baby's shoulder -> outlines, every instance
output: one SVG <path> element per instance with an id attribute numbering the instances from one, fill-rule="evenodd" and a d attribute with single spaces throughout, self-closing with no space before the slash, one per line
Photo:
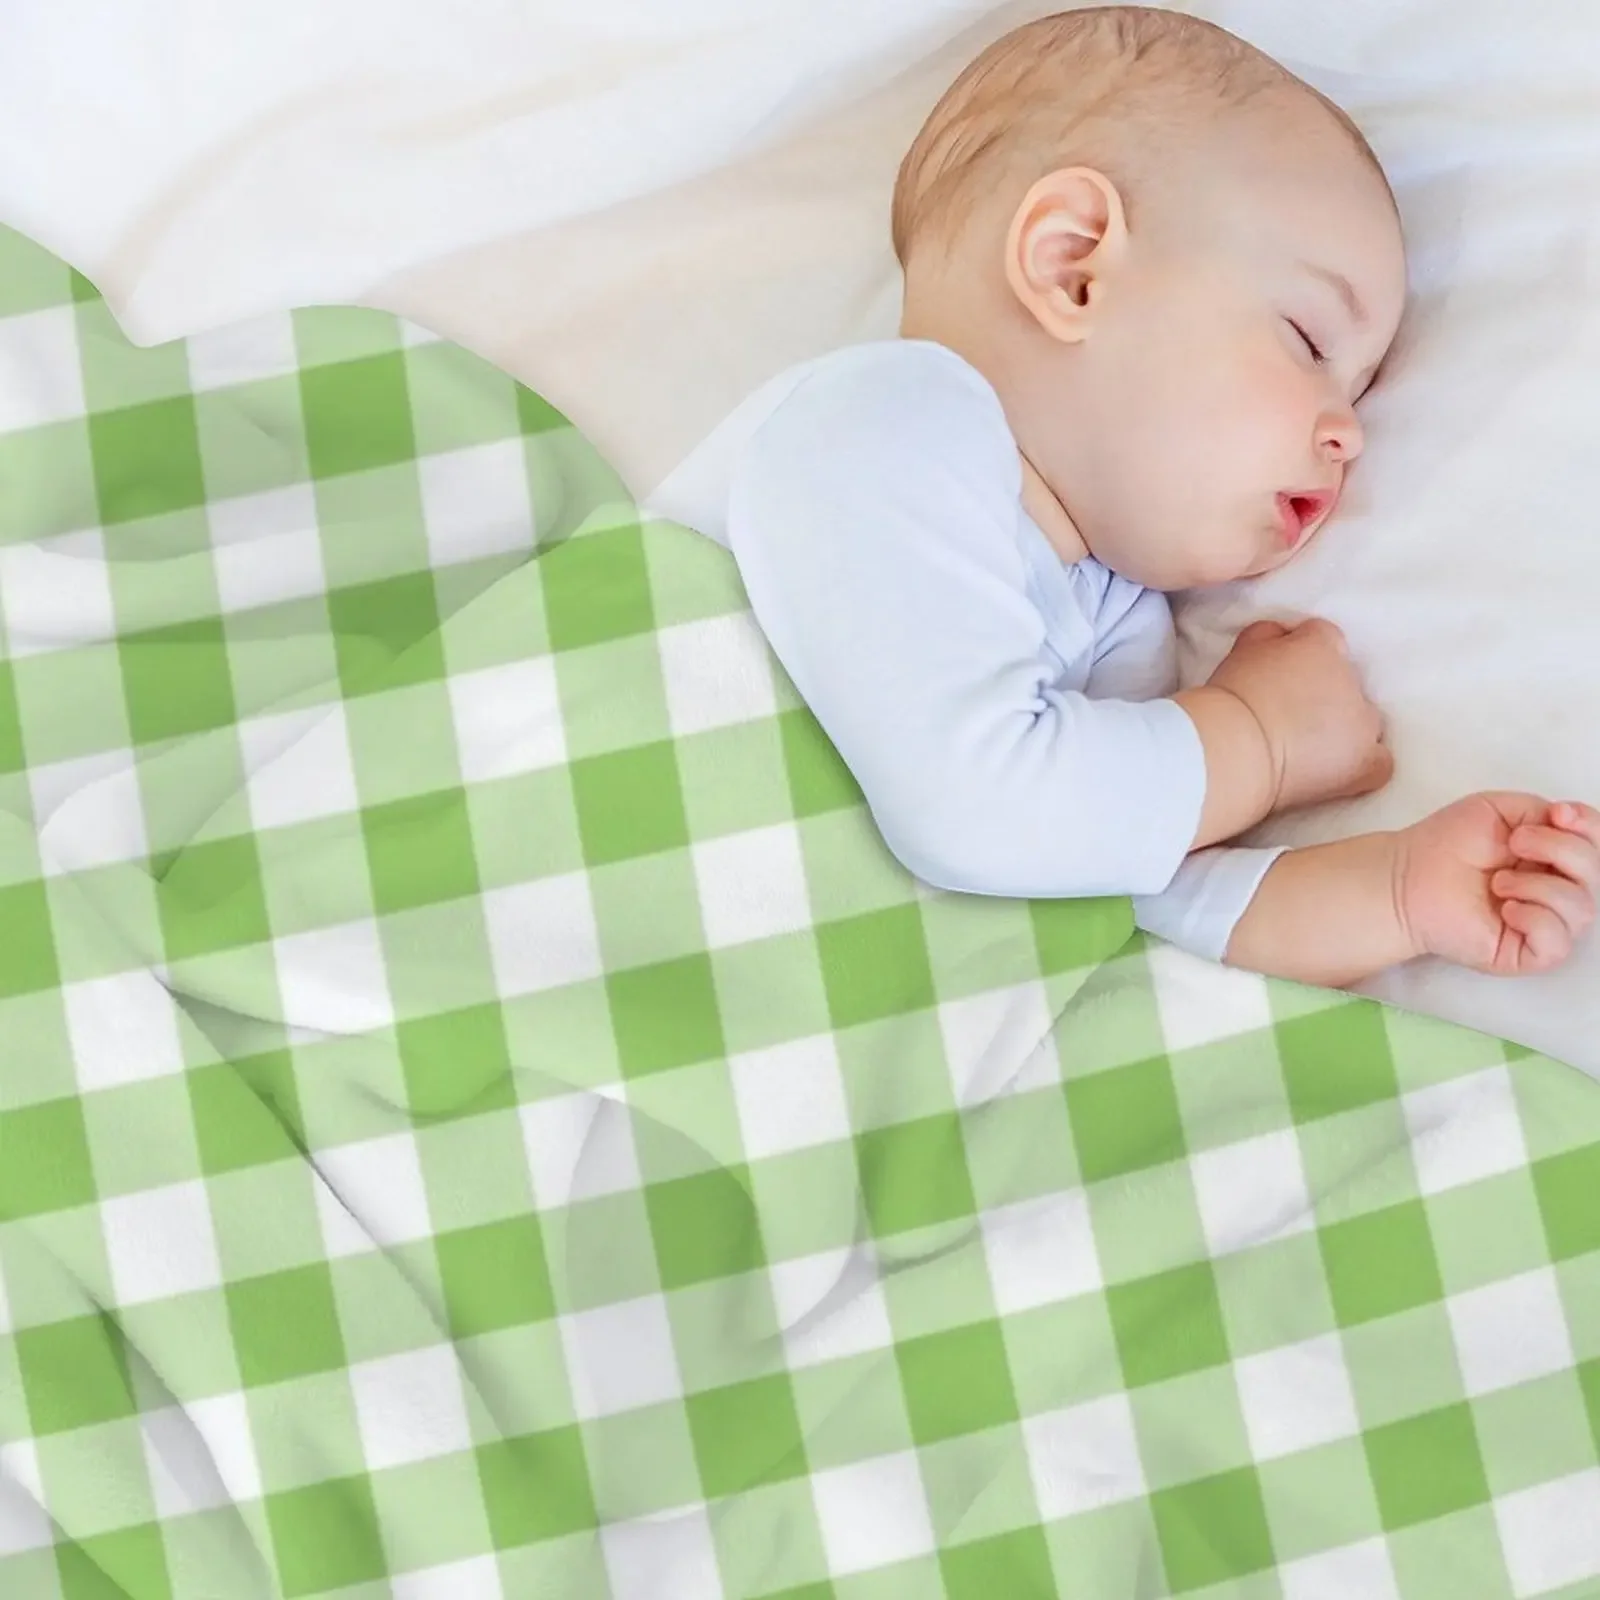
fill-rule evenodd
<path id="1" fill-rule="evenodd" d="M 731 503 L 737 489 L 764 485 L 788 498 L 902 501 L 927 497 L 936 483 L 959 487 L 962 496 L 1009 503 L 1020 493 L 1020 460 L 998 397 L 982 375 L 949 348 L 931 342 L 898 339 L 844 347 L 781 372 L 750 394 L 649 498 L 650 509 L 728 544 Z"/>
<path id="2" fill-rule="evenodd" d="M 988 425 L 986 430 L 1010 435 L 997 393 L 976 368 L 947 346 L 926 340 L 895 339 L 843 347 L 792 369 L 774 384 L 772 414 L 803 398 L 808 409 L 829 409 L 858 421 L 863 410 L 886 431 L 919 433 L 947 418 Z"/>
<path id="3" fill-rule="evenodd" d="M 769 394 L 758 416 L 747 417 L 748 458 L 755 467 L 805 460 L 815 472 L 902 484 L 927 472 L 941 478 L 958 477 L 972 490 L 982 486 L 1009 499 L 1020 493 L 1021 462 L 998 396 L 981 374 L 951 349 L 928 341 L 897 340 L 847 347 L 797 368 Z"/>

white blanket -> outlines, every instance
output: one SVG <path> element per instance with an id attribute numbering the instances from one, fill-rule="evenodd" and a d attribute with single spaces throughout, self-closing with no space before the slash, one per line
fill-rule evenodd
<path id="1" fill-rule="evenodd" d="M 792 360 L 894 327 L 896 282 L 884 224 L 889 187 L 902 147 L 945 82 L 988 37 L 1051 6 L 980 1 L 616 0 L 515 5 L 235 0 L 223 20 L 181 0 L 12 0 L 0 79 L 0 217 L 68 257 L 104 287 L 135 339 L 151 343 L 284 304 L 352 300 L 390 306 L 487 354 L 564 406 L 645 493 L 751 385 Z M 1600 798 L 1600 645 L 1588 590 L 1600 590 L 1600 545 L 1586 529 L 1596 316 L 1587 303 L 1600 187 L 1600 16 L 1570 0 L 1528 0 L 1511 18 L 1495 0 L 1211 0 L 1188 7 L 1255 39 L 1352 108 L 1395 177 L 1412 245 L 1416 304 L 1390 373 L 1368 405 L 1371 447 L 1342 517 L 1301 563 L 1250 592 L 1209 596 L 1184 608 L 1189 671 L 1201 672 L 1233 628 L 1255 614 L 1325 613 L 1347 627 L 1392 722 L 1400 775 L 1383 797 L 1273 825 L 1267 837 L 1310 840 L 1406 821 L 1473 787 L 1508 785 Z M 1374 986 L 1385 997 L 1508 1035 L 1600 1073 L 1600 956 L 1592 944 L 1560 975 L 1512 984 L 1417 966 Z"/>

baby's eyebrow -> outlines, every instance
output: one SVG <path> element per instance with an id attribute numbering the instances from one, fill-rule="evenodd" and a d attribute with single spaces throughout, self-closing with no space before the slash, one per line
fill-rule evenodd
<path id="1" fill-rule="evenodd" d="M 1349 278 L 1343 273 L 1325 268 L 1308 261 L 1300 261 L 1300 267 L 1332 288 L 1339 296 L 1351 318 L 1359 326 L 1365 326 L 1369 320 L 1368 314 Z"/>

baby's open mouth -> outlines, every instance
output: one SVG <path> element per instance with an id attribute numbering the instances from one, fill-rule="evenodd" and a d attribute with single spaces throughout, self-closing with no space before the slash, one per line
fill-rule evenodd
<path id="1" fill-rule="evenodd" d="M 1285 543 L 1290 549 L 1299 544 L 1309 529 L 1322 520 L 1331 507 L 1335 497 L 1330 491 L 1311 491 L 1279 494 L 1278 501 Z"/>

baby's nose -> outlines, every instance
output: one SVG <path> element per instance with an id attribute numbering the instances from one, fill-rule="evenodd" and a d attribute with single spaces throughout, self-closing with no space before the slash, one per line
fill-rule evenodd
<path id="1" fill-rule="evenodd" d="M 1351 410 L 1341 414 L 1333 414 L 1325 419 L 1319 429 L 1319 450 L 1331 460 L 1346 463 L 1358 457 L 1364 447 L 1364 434 L 1361 424 Z"/>

